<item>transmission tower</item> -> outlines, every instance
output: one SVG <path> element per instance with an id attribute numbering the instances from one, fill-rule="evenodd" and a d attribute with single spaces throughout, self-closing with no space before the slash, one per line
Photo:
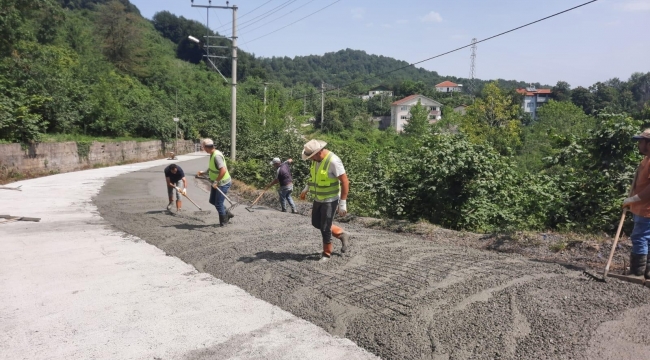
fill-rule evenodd
<path id="1" fill-rule="evenodd" d="M 477 43 L 477 39 L 473 37 L 472 41 L 471 52 L 471 58 L 469 80 L 469 88 L 470 94 L 473 98 L 474 97 L 474 93 L 476 89 L 475 84 L 476 69 L 475 66 L 476 57 Z"/>

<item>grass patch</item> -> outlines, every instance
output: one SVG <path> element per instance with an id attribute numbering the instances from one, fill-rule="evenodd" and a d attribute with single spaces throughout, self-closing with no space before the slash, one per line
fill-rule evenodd
<path id="1" fill-rule="evenodd" d="M 549 249 L 554 252 L 560 252 L 566 249 L 568 245 L 568 243 L 564 241 L 560 241 L 556 243 L 549 246 Z"/>
<path id="2" fill-rule="evenodd" d="M 0 165 L 0 185 L 3 185 L 22 180 L 35 178 L 57 174 L 60 172 L 53 170 L 32 171 L 26 172 L 20 172 L 1 164 Z"/>

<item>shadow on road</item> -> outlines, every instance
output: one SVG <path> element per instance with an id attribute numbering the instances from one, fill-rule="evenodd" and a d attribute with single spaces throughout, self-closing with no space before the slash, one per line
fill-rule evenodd
<path id="1" fill-rule="evenodd" d="M 272 262 L 285 261 L 296 261 L 300 262 L 305 261 L 312 261 L 317 260 L 321 257 L 319 253 L 306 254 L 300 254 L 284 252 L 263 251 L 255 254 L 255 256 L 249 257 L 240 257 L 238 261 L 246 263 L 251 263 L 257 261 L 264 260 Z"/>

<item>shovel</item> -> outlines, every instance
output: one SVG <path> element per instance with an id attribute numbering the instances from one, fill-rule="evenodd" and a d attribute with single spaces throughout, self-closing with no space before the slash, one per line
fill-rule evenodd
<path id="1" fill-rule="evenodd" d="M 233 209 L 239 205 L 239 203 L 233 203 L 226 194 L 224 194 L 218 187 L 214 188 L 221 193 L 224 197 L 230 204 L 231 206 L 226 210 L 229 212 Z"/>

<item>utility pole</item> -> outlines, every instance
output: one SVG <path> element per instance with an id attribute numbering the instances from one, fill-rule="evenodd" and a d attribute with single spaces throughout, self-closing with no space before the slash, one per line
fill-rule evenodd
<path id="1" fill-rule="evenodd" d="M 471 44 L 472 44 L 471 49 L 471 55 L 470 70 L 469 79 L 470 77 L 469 89 L 472 100 L 474 99 L 475 85 L 475 75 L 476 77 L 475 70 L 476 51 L 477 49 L 477 39 L 473 37 Z"/>
<path id="2" fill-rule="evenodd" d="M 324 127 L 324 83 L 322 80 L 321 85 L 321 129 L 325 128 Z"/>
<path id="3" fill-rule="evenodd" d="M 264 113 L 263 126 L 267 125 L 266 124 L 266 113 L 267 105 L 266 107 L 267 100 L 266 95 L 267 87 L 268 83 L 266 81 L 264 84 Z"/>
<path id="4" fill-rule="evenodd" d="M 208 0 L 209 5 L 194 5 L 194 0 L 192 0 L 192 7 L 196 7 L 205 8 L 208 13 L 208 20 L 209 18 L 209 9 L 229 9 L 233 11 L 232 30 L 232 35 L 230 39 L 232 43 L 232 72 L 231 76 L 232 80 L 231 119 L 231 160 L 236 160 L 236 132 L 237 100 L 237 17 L 237 12 L 238 8 L 236 5 L 230 6 L 228 1 L 226 1 L 226 6 L 211 6 L 212 0 Z M 208 55 L 206 55 L 208 61 L 215 70 L 219 71 L 210 58 L 225 58 L 222 56 L 211 56 L 209 52 L 211 48 L 228 48 L 224 46 L 210 46 L 209 41 L 210 37 L 221 38 L 225 38 L 220 36 L 210 36 L 206 34 L 207 44 L 207 49 Z"/>

